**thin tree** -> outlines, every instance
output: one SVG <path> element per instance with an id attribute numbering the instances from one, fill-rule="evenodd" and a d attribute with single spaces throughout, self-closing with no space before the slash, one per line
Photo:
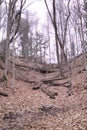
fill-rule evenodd
<path id="1" fill-rule="evenodd" d="M 9 46 L 10 44 L 13 40 L 15 35 L 17 34 L 20 22 L 21 14 L 23 7 L 26 1 L 27 0 L 21 0 L 19 10 L 18 12 L 14 12 L 16 11 L 16 5 L 18 1 L 19 0 L 9 0 L 8 10 L 7 17 L 8 15 L 7 22 L 7 31 L 6 40 L 6 44 L 5 51 L 6 49 L 5 54 L 5 76 L 7 76 L 8 70 L 8 64 L 9 50 Z M 17 21 L 17 26 L 15 28 L 15 31 L 13 31 L 14 33 L 14 35 L 10 35 L 12 34 L 12 30 L 14 30 L 13 28 L 15 23 L 14 24 L 15 20 L 14 19 L 18 20 Z"/>
<path id="2" fill-rule="evenodd" d="M 53 25 L 55 33 L 56 47 L 57 61 L 59 64 L 59 47 L 60 46 L 62 52 L 65 59 L 65 62 L 68 63 L 66 54 L 65 53 L 64 49 L 66 41 L 66 37 L 67 31 L 68 22 L 70 15 L 70 9 L 69 8 L 70 0 L 68 2 L 68 6 L 67 4 L 68 10 L 68 14 L 65 22 L 64 33 L 63 41 L 62 43 L 61 38 L 58 33 L 59 32 L 58 29 L 57 24 L 57 20 L 56 16 L 57 18 L 56 13 L 56 0 L 53 0 L 53 17 L 50 11 L 46 0 L 44 0 L 45 2 L 46 7 L 48 11 L 49 15 L 51 19 L 51 21 Z M 63 75 L 62 68 L 60 66 L 60 71 L 62 77 Z M 59 45 L 58 47 L 58 43 Z"/>

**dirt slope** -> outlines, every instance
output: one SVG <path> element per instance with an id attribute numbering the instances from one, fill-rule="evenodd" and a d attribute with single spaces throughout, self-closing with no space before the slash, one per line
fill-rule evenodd
<path id="1" fill-rule="evenodd" d="M 69 80 L 69 78 L 63 79 L 58 78 L 59 74 L 58 69 L 55 71 L 51 73 L 42 73 L 39 69 L 41 70 L 43 67 L 42 68 L 40 64 L 38 71 L 34 71 L 35 68 L 31 70 L 28 72 L 25 66 L 26 62 L 17 60 L 16 64 L 20 64 L 24 66 L 21 67 L 17 65 L 16 66 L 15 70 L 16 74 L 16 78 L 15 83 L 14 94 L 13 96 L 12 89 L 12 81 L 11 64 L 10 67 L 10 71 L 8 77 L 7 87 L 5 86 L 6 84 L 1 82 L 0 85 L 0 92 L 4 92 L 8 94 L 8 97 L 0 96 L 0 130 L 52 130 L 87 130 L 87 85 L 86 72 L 82 66 L 81 65 L 81 57 L 77 59 L 77 61 L 76 66 L 73 62 L 71 65 L 72 65 L 72 75 L 71 79 L 72 85 L 72 94 L 69 96 L 68 94 L 69 88 L 61 84 Z M 48 92 L 52 93 L 56 92 L 57 94 L 54 99 L 50 98 L 50 96 L 46 94 L 48 93 Z M 52 82 L 47 82 L 45 83 L 41 81 L 52 79 L 55 78 L 57 79 Z M 0 78 L 1 78 L 5 70 L 1 69 L 0 70 Z M 38 89 L 34 90 L 31 88 L 39 86 L 37 85 L 40 84 Z M 43 92 L 42 89 L 45 89 L 46 93 Z M 50 84 L 53 83 L 52 85 Z"/>

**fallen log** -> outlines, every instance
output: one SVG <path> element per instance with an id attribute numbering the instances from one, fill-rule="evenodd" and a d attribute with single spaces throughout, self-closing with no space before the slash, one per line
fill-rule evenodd
<path id="1" fill-rule="evenodd" d="M 26 76 L 25 78 L 22 73 L 18 73 L 20 74 L 16 73 L 15 79 L 17 80 L 24 81 L 24 82 L 32 84 L 32 83 L 36 83 L 37 82 L 33 79 L 31 80 Z"/>
<path id="2" fill-rule="evenodd" d="M 32 89 L 35 90 L 41 89 L 40 88 L 42 84 L 42 82 L 37 85 L 34 85 Z"/>
<path id="3" fill-rule="evenodd" d="M 57 92 L 53 92 L 43 88 L 41 88 L 41 91 L 51 98 L 51 99 L 55 99 L 55 95 L 56 96 L 59 94 Z"/>
<path id="4" fill-rule="evenodd" d="M 3 92 L 0 92 L 0 95 L 6 97 L 8 97 L 8 94 Z"/>
<path id="5" fill-rule="evenodd" d="M 46 83 L 47 82 L 58 80 L 64 80 L 68 78 L 69 77 L 60 77 L 62 78 L 55 76 L 57 77 L 53 77 L 48 79 L 47 78 L 42 80 L 42 82 Z"/>
<path id="6" fill-rule="evenodd" d="M 27 71 L 28 67 L 30 69 L 28 70 L 33 70 L 37 72 L 39 72 L 43 74 L 50 73 L 54 72 L 54 70 L 50 70 L 49 68 L 43 66 L 41 67 L 37 66 L 33 66 L 29 65 L 27 67 L 27 64 L 19 64 L 15 63 L 15 67 L 21 69 L 19 70 Z M 13 63 L 11 60 L 10 63 Z"/>
<path id="7" fill-rule="evenodd" d="M 70 82 L 69 81 L 57 82 L 53 82 L 58 79 L 49 79 L 47 80 L 43 80 L 41 81 L 45 84 L 48 84 L 50 86 L 59 86 L 70 87 Z"/>
<path id="8" fill-rule="evenodd" d="M 69 82 L 65 82 L 63 85 L 64 87 L 69 88 L 71 87 L 71 83 Z"/>

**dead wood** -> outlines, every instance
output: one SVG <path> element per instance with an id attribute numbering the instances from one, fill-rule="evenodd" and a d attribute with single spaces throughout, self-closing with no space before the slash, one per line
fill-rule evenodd
<path id="1" fill-rule="evenodd" d="M 32 87 L 34 88 L 31 89 L 36 90 L 40 89 L 40 88 L 42 84 L 42 82 L 38 84 Z"/>
<path id="2" fill-rule="evenodd" d="M 27 83 L 29 83 L 29 79 L 25 77 L 21 76 L 23 75 L 16 74 L 15 79 L 18 80 L 23 81 Z"/>
<path id="3" fill-rule="evenodd" d="M 60 108 L 52 106 L 43 106 L 38 109 L 42 112 L 44 113 L 42 114 L 46 113 L 46 116 L 48 114 L 49 115 L 53 115 L 54 116 L 59 112 L 63 112 L 64 110 Z"/>
<path id="4" fill-rule="evenodd" d="M 44 112 L 49 112 L 52 108 L 52 106 L 48 107 L 49 106 L 43 106 L 40 108 L 39 109 Z"/>
<path id="5" fill-rule="evenodd" d="M 82 108 L 82 110 L 87 110 L 87 107 L 83 107 L 85 108 Z"/>
<path id="6" fill-rule="evenodd" d="M 15 79 L 18 80 L 28 83 L 33 84 L 31 83 L 36 83 L 36 81 L 35 80 L 31 80 L 26 77 L 16 75 Z"/>
<path id="7" fill-rule="evenodd" d="M 69 81 L 65 81 L 67 82 L 60 83 L 56 83 L 52 82 L 51 85 L 52 86 L 61 86 L 66 87 L 70 87 L 70 85 Z"/>
<path id="8" fill-rule="evenodd" d="M 41 91 L 51 98 L 51 99 L 55 99 L 55 95 L 56 96 L 59 94 L 57 92 L 53 92 L 43 88 L 41 88 Z"/>
<path id="9" fill-rule="evenodd" d="M 0 92 L 0 95 L 3 96 L 8 97 L 8 94 L 4 92 Z"/>
<path id="10" fill-rule="evenodd" d="M 50 86 L 59 86 L 70 87 L 70 85 L 69 81 L 63 81 L 60 83 L 61 82 L 56 82 L 56 83 L 53 81 L 58 80 L 63 80 L 67 78 L 65 77 L 61 78 L 57 78 L 53 79 L 45 79 L 41 81 L 45 84 L 48 84 Z"/>
<path id="11" fill-rule="evenodd" d="M 55 72 L 55 70 L 48 68 L 50 67 L 45 66 L 41 65 L 43 66 L 38 66 L 38 63 L 35 67 L 33 63 L 32 66 L 30 65 L 27 66 L 27 64 L 19 64 L 15 63 L 15 67 L 21 69 L 19 70 L 27 71 L 28 67 L 30 71 L 31 70 L 35 70 L 34 71 L 42 73 L 42 74 L 51 73 Z M 13 63 L 11 60 L 10 63 Z"/>
<path id="12" fill-rule="evenodd" d="M 71 87 L 71 83 L 67 81 L 68 82 L 63 83 L 63 86 L 69 88 Z"/>
<path id="13" fill-rule="evenodd" d="M 69 78 L 67 77 L 60 77 L 56 76 L 56 78 L 54 77 L 47 79 L 47 78 L 42 80 L 42 82 L 46 83 L 49 82 L 57 80 L 63 80 Z"/>

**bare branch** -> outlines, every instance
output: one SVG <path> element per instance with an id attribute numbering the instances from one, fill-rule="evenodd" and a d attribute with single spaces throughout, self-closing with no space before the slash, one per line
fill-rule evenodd
<path id="1" fill-rule="evenodd" d="M 68 2 L 68 7 L 67 5 L 68 9 L 68 13 L 65 24 L 64 35 L 63 41 L 63 45 L 64 47 L 64 43 L 66 42 L 66 36 L 67 30 L 68 22 L 70 15 L 70 10 L 69 6 L 70 4 L 70 0 Z"/>

